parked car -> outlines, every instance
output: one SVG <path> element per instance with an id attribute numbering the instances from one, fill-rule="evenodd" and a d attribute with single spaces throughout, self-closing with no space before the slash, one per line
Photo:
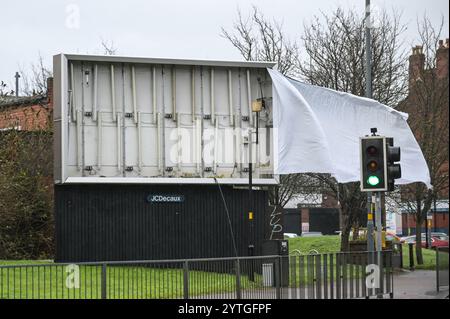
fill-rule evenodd
<path id="1" fill-rule="evenodd" d="M 440 240 L 447 241 L 449 240 L 449 236 L 447 234 L 443 233 L 437 233 L 433 232 L 432 231 L 431 236 L 439 239 Z"/>
<path id="2" fill-rule="evenodd" d="M 284 233 L 284 238 L 295 238 L 299 237 L 297 234 L 293 233 Z"/>
<path id="3" fill-rule="evenodd" d="M 416 238 L 414 237 L 416 236 L 404 236 L 406 237 L 401 237 L 400 240 L 401 243 L 407 243 L 405 244 L 411 243 L 415 243 Z"/>
<path id="4" fill-rule="evenodd" d="M 448 247 L 449 245 L 449 241 L 447 240 L 440 240 L 440 239 L 436 237 L 432 237 L 431 240 L 431 248 L 442 247 Z M 424 239 L 421 244 L 424 249 L 426 246 L 426 242 Z"/>
<path id="5" fill-rule="evenodd" d="M 447 235 L 444 233 L 442 233 L 432 232 L 431 235 L 432 238 L 436 238 L 440 240 L 447 241 L 449 240 L 448 235 Z M 411 235 L 413 236 L 409 236 L 401 237 L 400 240 L 401 243 L 415 243 L 416 239 L 416 235 Z M 424 233 L 421 234 L 422 241 L 426 241 L 426 234 Z"/>
<path id="6" fill-rule="evenodd" d="M 386 235 L 386 241 L 391 241 L 396 243 L 400 243 L 401 242 L 401 238 L 395 234 L 393 233 L 387 232 Z"/>
<path id="7" fill-rule="evenodd" d="M 301 235 L 301 237 L 319 237 L 324 235 L 320 232 L 303 232 Z"/>
<path id="8" fill-rule="evenodd" d="M 431 235 L 434 236 L 448 236 L 448 234 L 443 232 L 431 232 Z"/>
<path id="9" fill-rule="evenodd" d="M 449 243 L 449 239 L 447 235 L 444 233 L 431 233 L 431 248 L 440 247 L 448 247 Z M 415 244 L 416 242 L 416 236 L 414 235 L 412 236 L 402 237 L 400 242 L 408 244 L 410 243 Z M 422 247 L 426 248 L 426 234 L 422 232 L 421 237 L 421 243 Z"/>

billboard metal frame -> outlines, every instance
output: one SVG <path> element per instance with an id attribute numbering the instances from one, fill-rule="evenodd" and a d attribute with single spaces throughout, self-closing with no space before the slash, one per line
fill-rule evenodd
<path id="1" fill-rule="evenodd" d="M 89 176 L 81 177 L 71 176 L 67 171 L 66 165 L 68 157 L 68 137 L 66 132 L 70 120 L 68 116 L 64 116 L 68 111 L 69 97 L 67 93 L 69 89 L 68 77 L 70 72 L 69 67 L 69 61 L 82 61 L 104 63 L 146 64 L 184 66 L 199 66 L 228 68 L 244 68 L 248 69 L 257 68 L 276 68 L 276 63 L 272 62 L 219 61 L 207 60 L 174 59 L 134 57 L 89 55 L 71 54 L 58 54 L 53 57 L 54 73 L 54 129 L 56 133 L 54 140 L 54 158 L 55 156 L 54 174 L 55 184 L 105 183 L 122 184 L 164 184 L 168 183 L 181 184 L 213 184 L 217 182 L 221 184 L 240 185 L 248 184 L 248 178 L 175 177 L 109 177 Z M 253 183 L 255 186 L 270 185 L 278 184 L 278 176 L 273 174 L 273 178 L 254 178 Z"/>

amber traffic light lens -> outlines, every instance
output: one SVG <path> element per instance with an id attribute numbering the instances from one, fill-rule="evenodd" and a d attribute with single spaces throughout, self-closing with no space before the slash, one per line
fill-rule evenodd
<path id="1" fill-rule="evenodd" d="M 377 170 L 378 166 L 378 163 L 376 161 L 372 161 L 368 163 L 367 167 L 370 171 L 374 171 Z"/>
<path id="2" fill-rule="evenodd" d="M 367 153 L 371 156 L 375 156 L 377 153 L 377 148 L 373 146 L 371 146 L 367 148 Z"/>

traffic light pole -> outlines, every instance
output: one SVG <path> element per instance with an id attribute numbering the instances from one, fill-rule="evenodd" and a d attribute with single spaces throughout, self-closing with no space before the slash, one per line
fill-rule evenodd
<path id="1" fill-rule="evenodd" d="M 367 222 L 367 251 L 369 252 L 373 252 L 374 250 L 374 242 L 373 238 L 374 222 L 373 224 L 374 208 L 372 202 L 372 192 L 368 192 L 367 195 L 367 205 L 368 209 Z"/>
<path id="2" fill-rule="evenodd" d="M 382 283 L 382 274 L 381 270 L 383 266 L 382 255 L 382 219 L 381 196 L 381 192 L 376 192 L 375 195 L 375 207 L 376 213 L 375 211 L 376 241 L 377 263 L 379 269 L 380 278 L 379 282 L 381 286 Z M 377 287 L 377 298 L 383 298 L 382 294 L 382 290 L 380 286 L 378 289 Z"/>
<path id="3" fill-rule="evenodd" d="M 372 85 L 371 62 L 372 58 L 371 43 L 371 32 L 370 25 L 371 21 L 370 12 L 370 0 L 366 0 L 365 5 L 365 36 L 366 58 L 366 68 L 365 72 L 366 82 L 366 98 L 372 98 Z M 373 229 L 374 230 L 373 218 L 374 212 L 372 201 L 372 192 L 368 192 L 367 201 L 368 218 L 367 221 L 367 250 L 372 253 L 374 250 Z"/>
<path id="4" fill-rule="evenodd" d="M 254 256 L 253 230 L 254 226 L 253 197 L 253 193 L 252 174 L 253 169 L 252 160 L 252 132 L 250 128 L 248 137 L 249 157 L 249 189 L 248 187 L 249 195 L 249 207 L 248 211 L 249 229 L 249 238 L 248 253 L 249 257 Z M 254 272 L 252 267 L 250 267 L 249 272 L 249 280 L 254 282 Z"/>

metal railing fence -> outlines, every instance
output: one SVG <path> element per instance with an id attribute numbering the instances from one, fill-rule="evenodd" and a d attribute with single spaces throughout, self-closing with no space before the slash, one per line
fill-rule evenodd
<path id="1" fill-rule="evenodd" d="M 392 298 L 393 290 L 392 253 L 384 250 L 381 254 L 382 268 L 376 266 L 376 253 L 355 252 L 306 255 L 243 257 L 175 260 L 94 262 L 71 264 L 62 263 L 7 265 L 0 266 L 0 299 L 145 299 L 149 298 L 164 299 L 190 298 L 269 299 L 323 299 L 368 298 L 374 296 L 388 295 Z"/>

